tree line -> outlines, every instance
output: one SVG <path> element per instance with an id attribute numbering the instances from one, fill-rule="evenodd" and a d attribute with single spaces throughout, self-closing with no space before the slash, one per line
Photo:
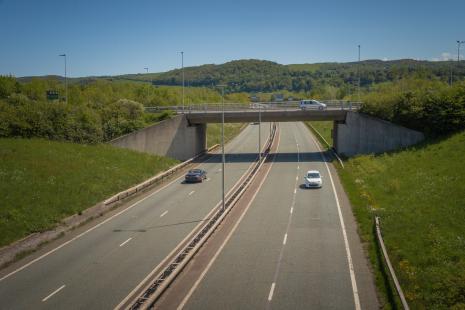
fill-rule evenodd
<path id="1" fill-rule="evenodd" d="M 170 116 L 169 112 L 154 114 L 145 112 L 144 106 L 180 105 L 182 100 L 182 91 L 180 87 L 155 87 L 150 84 L 118 81 L 109 81 L 101 79 L 72 81 L 68 87 L 68 104 L 65 99 L 65 90 L 63 81 L 55 78 L 37 78 L 22 82 L 12 76 L 0 76 L 0 137 L 40 137 L 56 140 L 64 140 L 81 143 L 94 143 L 103 142 L 145 127 Z M 212 102 L 221 102 L 221 97 L 218 92 L 207 88 L 187 88 L 185 92 L 185 104 Z M 231 94 L 226 97 L 226 101 L 248 101 L 248 94 Z M 49 100 L 47 93 L 50 89 L 59 93 L 57 100 Z"/>

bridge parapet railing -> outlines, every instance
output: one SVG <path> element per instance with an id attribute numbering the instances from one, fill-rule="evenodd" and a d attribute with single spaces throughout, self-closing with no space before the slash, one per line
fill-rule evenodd
<path id="1" fill-rule="evenodd" d="M 182 105 L 168 106 L 163 106 L 145 107 L 146 112 L 173 111 L 179 114 L 198 113 L 202 112 L 206 113 L 211 112 L 221 112 L 224 108 L 224 111 L 229 112 L 252 111 L 271 111 L 275 110 L 284 111 L 291 111 L 300 110 L 299 105 L 300 101 L 289 101 L 285 102 L 269 102 L 247 103 L 225 103 L 224 106 L 220 103 L 212 103 L 192 104 L 181 106 Z M 356 110 L 360 108 L 361 103 L 341 100 L 321 100 L 321 102 L 325 103 L 328 109 L 335 110 L 339 109 L 342 110 Z"/>

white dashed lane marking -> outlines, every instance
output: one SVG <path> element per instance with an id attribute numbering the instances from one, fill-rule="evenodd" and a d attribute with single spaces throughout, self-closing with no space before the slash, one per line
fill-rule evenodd
<path id="1" fill-rule="evenodd" d="M 132 240 L 132 237 L 128 239 L 119 245 L 121 247 L 128 243 L 128 242 Z"/>
<path id="2" fill-rule="evenodd" d="M 52 296 L 56 294 L 64 288 L 65 288 L 66 285 L 62 285 L 62 286 L 54 291 L 43 299 L 42 298 L 42 302 L 44 302 L 51 298 Z"/>
<path id="3" fill-rule="evenodd" d="M 272 283 L 269 294 L 268 299 L 268 301 L 271 301 L 272 299 L 275 287 L 275 283 Z"/>
<path id="4" fill-rule="evenodd" d="M 163 212 L 160 216 L 161 217 L 165 216 L 168 212 L 167 210 Z"/>

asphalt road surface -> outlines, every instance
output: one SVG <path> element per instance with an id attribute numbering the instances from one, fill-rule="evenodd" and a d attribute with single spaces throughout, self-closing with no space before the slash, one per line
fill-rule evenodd
<path id="1" fill-rule="evenodd" d="M 323 156 L 307 128 L 301 123 L 280 123 L 280 141 L 273 165 L 267 177 L 238 226 L 217 257 L 211 261 L 188 294 L 174 298 L 178 304 L 174 308 L 180 305 L 186 309 L 379 309 L 374 285 L 374 281 L 356 231 L 356 227 L 347 199 L 337 178 L 334 168 L 326 164 Z M 323 177 L 323 187 L 319 189 L 302 189 L 304 173 L 308 170 L 319 170 Z M 176 284 L 165 293 L 176 295 Z M 164 308 L 162 299 L 160 308 Z"/>
<path id="2" fill-rule="evenodd" d="M 207 215 L 221 201 L 221 156 L 216 156 L 198 166 L 207 171 L 208 181 L 198 184 L 183 184 L 179 178 L 168 185 L 147 194 L 138 203 L 123 207 L 107 215 L 98 221 L 86 225 L 57 241 L 49 244 L 33 255 L 14 264 L 0 272 L 0 309 L 112 309 L 136 287 Z M 226 191 L 234 185 L 256 158 L 258 146 L 258 125 L 250 125 L 237 137 L 227 145 Z M 269 124 L 262 124 L 262 144 L 264 144 L 269 132 Z"/>

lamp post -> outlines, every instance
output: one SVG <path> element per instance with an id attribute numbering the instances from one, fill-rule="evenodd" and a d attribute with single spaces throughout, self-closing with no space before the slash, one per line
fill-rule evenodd
<path id="1" fill-rule="evenodd" d="M 65 96 L 66 104 L 68 104 L 68 95 L 67 78 L 67 59 L 66 54 L 61 54 L 58 56 L 63 57 L 64 57 L 64 62 L 65 78 Z"/>
<path id="2" fill-rule="evenodd" d="M 360 104 L 360 80 L 361 82 L 360 75 L 360 53 L 361 45 L 358 45 L 358 71 L 357 69 L 358 73 L 358 104 Z"/>
<path id="3" fill-rule="evenodd" d="M 460 61 L 460 48 L 461 44 L 464 44 L 465 42 L 465 41 L 463 41 L 457 40 L 456 43 L 457 41 L 457 46 L 458 50 L 457 57 L 458 65 Z"/>
<path id="4" fill-rule="evenodd" d="M 224 213 L 225 209 L 225 160 L 224 139 L 224 93 L 224 89 L 226 85 L 219 85 L 216 87 L 220 87 L 222 91 L 222 119 L 221 136 L 222 156 L 222 210 Z"/>
<path id="5" fill-rule="evenodd" d="M 258 159 L 260 162 L 261 158 L 261 154 L 262 156 L 261 151 L 261 103 L 259 103 L 259 132 L 258 137 L 259 135 L 258 152 Z"/>
<path id="6" fill-rule="evenodd" d="M 184 80 L 185 76 L 184 75 L 184 63 L 183 56 L 184 52 L 183 51 L 179 52 L 181 53 L 182 69 L 182 110 L 184 114 L 184 82 L 185 84 Z"/>
<path id="7" fill-rule="evenodd" d="M 148 104 L 149 96 L 149 89 L 148 87 L 147 94 L 147 102 Z M 143 68 L 145 69 L 147 74 L 148 74 L 148 67 Z"/>

